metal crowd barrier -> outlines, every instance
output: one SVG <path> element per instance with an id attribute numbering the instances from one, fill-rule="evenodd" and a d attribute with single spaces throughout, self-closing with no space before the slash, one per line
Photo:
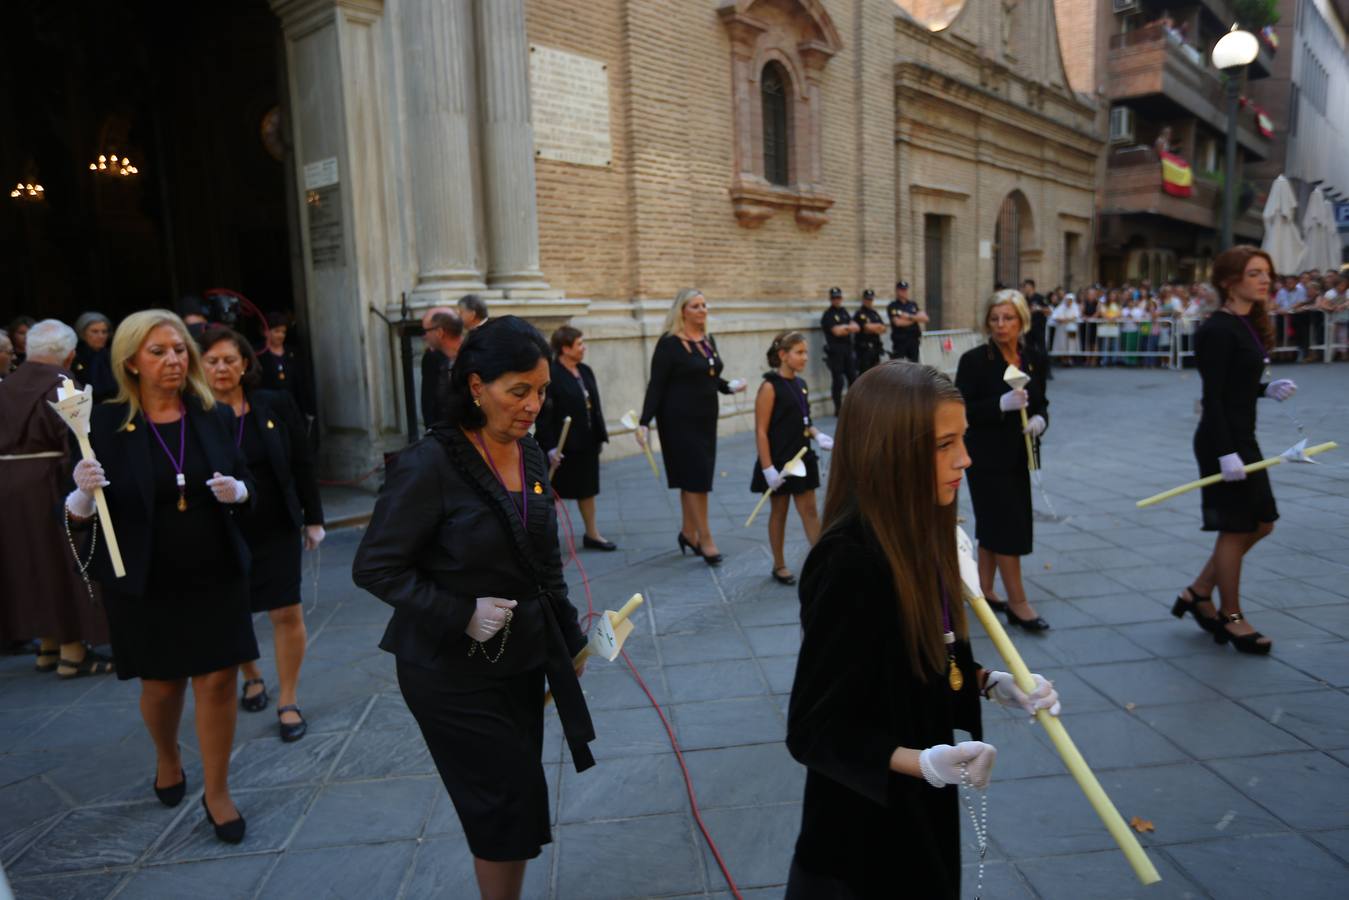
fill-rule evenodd
<path id="1" fill-rule="evenodd" d="M 1068 324 L 1048 323 L 1046 327 L 1046 344 L 1049 356 L 1055 359 L 1075 358 L 1101 359 L 1104 365 L 1147 366 L 1150 360 L 1152 367 L 1180 368 L 1179 354 L 1189 350 L 1191 330 L 1185 327 L 1195 320 L 1165 318 L 1143 320 L 1098 318 L 1077 320 L 1075 331 L 1065 334 L 1060 348 L 1058 330 L 1067 328 Z"/>
<path id="2" fill-rule="evenodd" d="M 987 339 L 982 333 L 968 329 L 948 329 L 924 332 L 920 349 L 920 362 L 933 367 L 954 378 L 960 358 L 965 352 L 984 343 Z"/>
<path id="3" fill-rule="evenodd" d="M 1346 324 L 1349 320 L 1349 311 L 1339 311 L 1332 313 L 1317 309 L 1295 311 L 1274 311 L 1271 315 L 1275 331 L 1275 347 L 1271 348 L 1270 353 L 1292 353 L 1300 357 L 1305 354 L 1315 359 L 1318 355 L 1323 362 L 1333 362 L 1338 351 L 1349 351 L 1349 341 L 1345 338 Z"/>

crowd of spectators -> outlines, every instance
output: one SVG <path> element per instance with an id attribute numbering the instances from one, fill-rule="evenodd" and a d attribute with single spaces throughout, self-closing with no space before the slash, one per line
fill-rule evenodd
<path id="1" fill-rule="evenodd" d="M 1104 366 L 1155 367 L 1172 365 L 1172 359 L 1184 361 L 1192 349 L 1190 342 L 1195 326 L 1217 308 L 1217 294 L 1207 282 L 1182 283 L 1178 281 L 1156 284 L 1144 279 L 1119 286 L 1098 284 L 1072 291 L 1057 287 L 1045 294 L 1037 292 L 1033 281 L 1024 282 L 1023 291 L 1032 310 L 1032 342 L 1043 348 L 1059 366 Z M 1310 271 L 1280 278 L 1268 304 L 1276 327 L 1275 361 L 1323 361 L 1325 343 L 1330 342 L 1332 359 L 1349 359 L 1349 273 Z"/>

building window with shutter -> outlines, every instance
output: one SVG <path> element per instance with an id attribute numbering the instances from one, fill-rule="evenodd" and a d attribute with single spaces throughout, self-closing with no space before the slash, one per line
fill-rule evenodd
<path id="1" fill-rule="evenodd" d="M 787 94 L 788 90 L 788 79 L 781 65 L 770 61 L 763 69 L 760 81 L 760 89 L 762 108 L 764 177 L 771 184 L 785 186 L 791 183 L 789 166 L 790 140 Z"/>

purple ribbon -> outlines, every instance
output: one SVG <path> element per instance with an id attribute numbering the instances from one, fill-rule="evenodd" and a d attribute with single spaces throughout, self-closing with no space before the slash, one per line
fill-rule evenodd
<path id="1" fill-rule="evenodd" d="M 528 493 L 525 482 L 525 470 L 523 449 L 517 444 L 519 459 L 519 468 L 521 491 L 521 508 L 515 509 L 520 517 L 522 525 L 528 530 L 527 516 L 528 502 Z M 484 442 L 479 430 L 474 435 L 492 472 L 509 497 L 510 493 Z M 512 508 L 516 508 L 513 501 Z"/>
<path id="2" fill-rule="evenodd" d="M 177 475 L 182 475 L 185 458 L 185 442 L 187 427 L 187 421 L 184 406 L 180 400 L 180 445 L 178 459 L 175 458 L 153 422 L 147 414 L 145 417 L 146 421 L 161 447 L 170 460 Z"/>

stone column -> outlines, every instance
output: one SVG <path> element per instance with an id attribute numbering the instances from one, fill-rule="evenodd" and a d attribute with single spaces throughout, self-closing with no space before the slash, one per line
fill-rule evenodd
<path id="1" fill-rule="evenodd" d="M 418 272 L 413 294 L 415 305 L 451 305 L 464 293 L 485 288 L 476 232 L 478 198 L 471 129 L 474 70 L 471 0 L 406 0 L 402 5 L 400 26 L 406 102 L 408 181 L 416 231 L 415 240 Z"/>
<path id="2" fill-rule="evenodd" d="M 548 292 L 548 286 L 540 270 L 538 224 L 534 166 L 534 145 L 529 102 L 528 51 L 523 0 L 475 0 L 483 180 L 488 242 L 488 286 L 512 296 L 527 296 L 531 291 Z"/>

